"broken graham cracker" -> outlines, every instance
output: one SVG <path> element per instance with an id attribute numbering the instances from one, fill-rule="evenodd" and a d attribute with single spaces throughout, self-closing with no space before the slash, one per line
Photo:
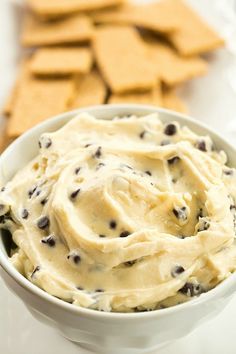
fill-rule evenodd
<path id="1" fill-rule="evenodd" d="M 224 41 L 197 13 L 182 0 L 165 0 L 165 5 L 169 12 L 171 17 L 177 18 L 179 22 L 178 29 L 174 32 L 169 35 L 168 39 L 181 54 L 187 56 L 196 55 L 211 51 L 223 45 Z"/>
<path id="2" fill-rule="evenodd" d="M 27 0 L 27 3 L 31 9 L 39 16 L 46 17 L 51 17 L 65 15 L 80 11 L 90 11 L 108 7 L 115 6 L 122 4 L 126 0 Z"/>
<path id="3" fill-rule="evenodd" d="M 155 78 L 154 71 L 146 55 L 146 49 L 142 40 L 136 30 L 131 27 L 108 26 L 99 28 L 96 32 L 93 41 L 93 47 L 96 61 L 101 71 L 103 78 L 111 89 L 113 93 L 123 93 L 129 91 L 139 91 L 151 89 L 155 84 Z"/>
<path id="4" fill-rule="evenodd" d="M 172 48 L 168 44 L 163 41 L 149 37 L 146 38 L 147 42 L 148 57 L 153 65 L 155 65 L 156 69 L 157 75 L 165 85 L 172 86 L 178 85 L 190 79 L 206 74 L 208 65 L 206 61 L 199 57 L 184 57 L 180 55 Z"/>
<path id="5" fill-rule="evenodd" d="M 34 16 L 28 14 L 26 15 L 22 33 L 21 41 L 23 46 L 27 47 L 34 46 L 44 46 L 51 45 L 68 44 L 86 42 L 91 40 L 93 33 L 93 26 L 90 18 L 84 15 L 76 15 L 68 18 L 45 22 L 47 21 L 41 21 Z"/>
<path id="6" fill-rule="evenodd" d="M 188 113 L 188 109 L 185 103 L 179 98 L 174 89 L 169 88 L 163 90 L 163 107 L 168 109 L 182 113 Z"/>
<path id="7" fill-rule="evenodd" d="M 102 79 L 97 70 L 94 69 L 86 75 L 78 78 L 76 88 L 74 94 L 73 100 L 69 106 L 70 109 L 74 109 L 87 106 L 94 105 L 102 104 L 105 102 L 107 91 L 105 84 Z"/>
<path id="8" fill-rule="evenodd" d="M 68 107 L 68 105 L 73 93 L 74 85 L 73 81 L 68 79 L 52 79 L 48 80 L 44 79 L 40 79 L 33 77 L 29 70 L 28 61 L 23 68 L 23 74 L 20 74 L 21 78 L 19 82 L 17 95 L 12 112 L 11 117 L 8 122 L 7 129 L 7 136 L 10 138 L 15 138 L 30 128 L 44 120 L 50 117 L 66 111 Z"/>
<path id="9" fill-rule="evenodd" d="M 46 48 L 38 49 L 33 56 L 30 63 L 30 70 L 34 75 L 53 76 L 59 76 L 75 74 L 85 74 L 89 72 L 92 66 L 93 59 L 92 58 L 92 51 L 88 48 L 76 48 L 72 47 L 62 48 L 55 47 L 51 48 Z"/>
<path id="10" fill-rule="evenodd" d="M 173 31 L 178 27 L 179 21 L 174 16 L 170 16 L 169 12 L 169 8 L 166 8 L 165 4 L 165 0 L 157 1 L 159 2 L 144 5 L 140 5 L 126 4 L 122 6 L 117 9 L 104 10 L 93 13 L 91 15 L 93 19 L 96 23 L 109 24 L 121 24 L 132 25 L 144 28 L 153 31 L 164 33 L 168 33 Z"/>
<path id="11" fill-rule="evenodd" d="M 161 85 L 158 82 L 153 89 L 147 92 L 130 93 L 122 94 L 112 94 L 109 98 L 108 103 L 132 103 L 145 104 L 149 104 L 157 106 L 162 106 L 163 102 L 162 97 Z"/>

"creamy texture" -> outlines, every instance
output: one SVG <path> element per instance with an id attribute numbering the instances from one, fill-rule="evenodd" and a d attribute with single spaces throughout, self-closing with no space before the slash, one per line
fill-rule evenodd
<path id="1" fill-rule="evenodd" d="M 183 302 L 214 287 L 236 269 L 235 224 L 236 171 L 226 166 L 226 156 L 224 152 L 216 151 L 209 137 L 200 137 L 186 127 L 180 127 L 178 123 L 163 124 L 156 114 L 143 117 L 117 117 L 110 121 L 97 119 L 87 114 L 80 114 L 55 133 L 44 133 L 39 140 L 39 154 L 4 187 L 0 194 L 1 227 L 9 230 L 17 247 L 12 253 L 11 260 L 17 269 L 31 281 L 52 295 L 81 306 L 107 311 L 139 311 L 160 308 Z"/>

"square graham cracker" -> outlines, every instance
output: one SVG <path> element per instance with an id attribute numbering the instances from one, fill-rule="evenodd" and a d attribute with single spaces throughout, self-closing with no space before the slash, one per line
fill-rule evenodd
<path id="1" fill-rule="evenodd" d="M 85 74 L 89 72 L 92 66 L 93 59 L 91 50 L 88 48 L 77 48 L 71 47 L 63 48 L 53 47 L 51 48 L 41 48 L 36 51 L 33 56 L 30 63 L 30 70 L 34 75 L 49 76 L 63 76 L 75 74 Z"/>
<path id="2" fill-rule="evenodd" d="M 91 40 L 93 33 L 93 26 L 90 18 L 84 15 L 77 15 L 63 19 L 51 21 L 42 21 L 34 16 L 27 14 L 24 20 L 23 29 L 21 38 L 21 42 L 23 46 L 28 47 L 32 47 L 52 45 L 67 44 L 86 42 Z"/>
<path id="3" fill-rule="evenodd" d="M 154 86 L 156 81 L 153 68 L 150 63 L 146 55 L 146 49 L 141 38 L 135 29 L 131 27 L 121 26 L 106 26 L 100 28 L 97 30 L 93 40 L 93 47 L 96 61 L 104 79 L 113 93 L 123 93 L 129 91 L 140 91 L 149 90 Z"/>

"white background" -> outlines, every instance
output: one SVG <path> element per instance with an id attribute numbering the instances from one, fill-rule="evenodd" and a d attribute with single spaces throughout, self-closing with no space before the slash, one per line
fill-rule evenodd
<path id="1" fill-rule="evenodd" d="M 207 56 L 211 64 L 209 72 L 205 78 L 197 79 L 190 83 L 180 90 L 180 94 L 186 99 L 190 107 L 190 114 L 209 124 L 232 140 L 236 142 L 236 24 L 236 0 L 189 0 L 208 20 L 211 24 L 215 26 L 225 38 L 227 43 L 227 48 Z M 0 279 L 0 354 L 84 354 L 88 352 L 69 342 L 56 333 L 53 329 L 49 328 L 33 319 L 20 301 L 9 292 Z M 156 354 L 236 354 L 236 295 L 226 309 L 217 317 L 197 330 L 187 337 L 155 353 Z M 0 103 L 1 107 L 15 78 L 16 66 L 21 54 L 19 46 L 19 33 L 21 14 L 21 8 L 13 5 L 9 0 L 0 0 Z M 181 325 L 176 322 L 175 326 Z"/>

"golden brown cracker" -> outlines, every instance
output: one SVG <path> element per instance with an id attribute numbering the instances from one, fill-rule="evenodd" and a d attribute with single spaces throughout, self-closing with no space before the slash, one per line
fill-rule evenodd
<path id="1" fill-rule="evenodd" d="M 53 48 L 46 48 L 38 49 L 33 56 L 30 65 L 30 69 L 33 74 L 37 75 L 52 76 L 59 75 L 84 74 L 88 73 L 90 71 L 92 64 L 92 51 L 88 48 L 59 48 L 55 47 Z"/>
<path id="2" fill-rule="evenodd" d="M 23 67 L 24 72 L 21 76 L 21 80 L 19 82 L 17 95 L 11 117 L 9 120 L 7 128 L 7 134 L 9 138 L 15 138 L 30 128 L 47 118 L 63 112 L 67 109 L 74 88 L 73 81 L 68 79 L 52 79 L 48 80 L 44 79 L 39 79 L 32 76 L 29 70 L 28 64 Z"/>
<path id="3" fill-rule="evenodd" d="M 50 17 L 54 16 L 67 15 L 75 12 L 82 11 L 89 11 L 96 10 L 108 7 L 115 6 L 122 4 L 126 0 L 27 0 L 29 7 L 38 15 L 44 17 Z"/>
<path id="4" fill-rule="evenodd" d="M 93 44 L 95 58 L 103 76 L 113 93 L 123 93 L 129 91 L 138 91 L 151 89 L 155 84 L 155 77 L 153 69 L 146 55 L 146 49 L 137 31 L 131 27 L 106 26 L 98 29 L 94 37 Z"/>
<path id="5" fill-rule="evenodd" d="M 91 14 L 93 19 L 96 23 L 121 24 L 133 25 L 147 29 L 153 31 L 164 33 L 168 33 L 174 31 L 177 27 L 178 23 L 178 19 L 172 16 L 169 16 L 169 9 L 166 8 L 164 0 L 162 0 L 157 3 L 153 3 L 144 5 L 137 5 L 127 4 L 116 9 L 106 10 Z"/>
<path id="6" fill-rule="evenodd" d="M 105 84 L 102 79 L 98 72 L 95 69 L 88 74 L 82 77 L 79 77 L 76 89 L 74 93 L 74 98 L 69 108 L 72 109 L 93 105 L 104 104 L 107 93 L 107 90 Z"/>
<path id="7" fill-rule="evenodd" d="M 174 89 L 165 89 L 163 92 L 163 107 L 168 109 L 182 113 L 188 113 L 188 109 L 185 103 L 179 98 Z"/>
<path id="8" fill-rule="evenodd" d="M 147 41 L 148 56 L 151 62 L 155 66 L 157 75 L 166 85 L 171 86 L 177 85 L 195 77 L 200 76 L 206 74 L 207 70 L 207 62 L 199 57 L 184 57 L 180 55 L 172 48 L 166 43 L 157 39 L 149 38 Z"/>
<path id="9" fill-rule="evenodd" d="M 30 15 L 27 15 L 24 23 L 21 40 L 22 44 L 27 47 L 32 46 L 37 46 L 65 44 L 77 43 L 84 42 L 91 40 L 93 33 L 93 26 L 90 18 L 84 15 L 77 15 L 67 18 L 58 20 L 50 21 L 41 21 L 34 16 Z"/>
<path id="10" fill-rule="evenodd" d="M 167 11 L 169 8 L 170 17 L 177 18 L 179 22 L 177 30 L 169 35 L 169 40 L 181 54 L 187 56 L 196 55 L 210 51 L 215 49 L 223 45 L 224 41 L 197 13 L 182 0 L 165 0 L 165 4 Z"/>
<path id="11" fill-rule="evenodd" d="M 158 106 L 162 106 L 163 102 L 162 97 L 162 93 L 161 89 L 160 84 L 156 84 L 156 86 L 151 90 L 147 92 L 130 93 L 122 94 L 114 94 L 109 97 L 108 103 L 130 103 L 145 104 L 149 104 Z"/>

